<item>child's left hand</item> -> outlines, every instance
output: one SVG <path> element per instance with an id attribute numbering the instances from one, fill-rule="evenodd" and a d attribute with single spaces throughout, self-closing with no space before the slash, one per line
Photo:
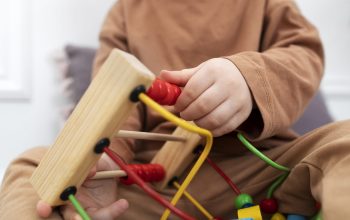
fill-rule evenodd
<path id="1" fill-rule="evenodd" d="M 93 220 L 114 220 L 118 218 L 121 214 L 125 212 L 128 207 L 128 202 L 124 199 L 118 199 L 117 192 L 117 180 L 113 178 L 107 179 L 96 180 L 92 180 L 89 178 L 96 174 L 96 171 L 111 170 L 115 170 L 116 166 L 112 160 L 108 156 L 103 155 L 97 164 L 96 168 L 91 171 L 89 176 L 83 184 L 79 189 L 76 196 L 80 202 L 83 207 Z M 69 203 L 60 207 L 60 212 L 64 220 L 80 220 L 82 219 L 72 205 Z M 47 204 L 41 201 L 39 201 L 37 205 L 37 211 L 38 215 L 44 219 L 49 218 L 54 209 Z"/>
<path id="2" fill-rule="evenodd" d="M 194 121 L 197 125 L 212 131 L 214 136 L 220 136 L 228 133 L 234 130 L 244 122 L 249 116 L 253 107 L 253 98 L 246 82 L 239 70 L 232 62 L 224 58 L 215 58 L 207 61 L 194 68 L 177 71 L 169 71 L 165 70 L 161 71 L 159 77 L 170 83 L 184 87 L 174 107 L 183 119 L 190 121 Z"/>

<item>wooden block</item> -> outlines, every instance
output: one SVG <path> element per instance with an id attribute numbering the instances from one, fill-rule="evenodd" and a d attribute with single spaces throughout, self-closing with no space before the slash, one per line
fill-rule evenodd
<path id="1" fill-rule="evenodd" d="M 101 156 L 94 152 L 94 146 L 103 138 L 111 138 L 115 132 L 119 130 L 121 125 L 129 116 L 136 104 L 130 101 L 129 97 L 134 88 L 140 85 L 144 85 L 147 89 L 154 79 L 154 75 L 142 64 L 133 56 L 119 50 L 113 50 L 108 58 L 69 118 L 53 145 L 46 154 L 33 174 L 31 178 L 31 183 L 38 193 L 42 200 L 53 206 L 59 205 L 64 203 L 60 198 L 61 193 L 68 187 L 73 186 L 79 188 L 91 169 Z"/>
<path id="2" fill-rule="evenodd" d="M 201 139 L 199 135 L 188 131 L 180 127 L 179 127 L 174 131 L 173 135 L 186 138 L 186 142 L 175 142 L 167 141 L 153 159 L 151 163 L 161 164 L 164 168 L 166 172 L 166 176 L 162 182 L 154 183 L 154 184 L 158 189 L 162 189 L 166 187 L 168 183 L 171 179 L 180 175 L 194 159 L 195 155 L 193 154 L 193 150 L 197 147 Z"/>

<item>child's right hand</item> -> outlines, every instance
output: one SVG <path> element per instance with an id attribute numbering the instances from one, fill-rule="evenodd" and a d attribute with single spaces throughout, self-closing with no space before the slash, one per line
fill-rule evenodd
<path id="1" fill-rule="evenodd" d="M 174 107 L 176 112 L 178 112 L 182 118 L 188 121 L 192 121 L 197 125 L 211 131 L 215 137 L 221 136 L 231 132 L 236 129 L 248 118 L 252 111 L 254 103 L 254 100 L 247 83 L 241 72 L 235 64 L 229 60 L 224 58 L 214 58 L 205 62 L 194 68 L 175 71 L 162 70 L 159 77 L 168 82 L 183 87 L 181 95 L 178 98 Z"/>
<path id="2" fill-rule="evenodd" d="M 124 199 L 117 200 L 117 183 L 115 179 L 110 179 L 92 180 L 88 178 L 84 183 L 79 189 L 76 197 L 92 219 L 97 220 L 114 220 L 124 212 L 125 212 L 128 207 L 128 202 Z M 66 204 L 68 205 L 61 206 L 60 209 L 62 215 L 65 220 L 80 220 L 82 219 L 71 204 Z M 102 157 L 98 163 L 96 169 L 93 170 L 89 176 L 93 176 L 96 171 L 109 170 L 114 170 L 116 167 L 112 161 L 107 157 L 102 156 Z M 45 203 L 40 200 L 37 205 L 37 212 L 40 217 L 44 218 L 48 218 L 52 213 L 52 207 Z"/>

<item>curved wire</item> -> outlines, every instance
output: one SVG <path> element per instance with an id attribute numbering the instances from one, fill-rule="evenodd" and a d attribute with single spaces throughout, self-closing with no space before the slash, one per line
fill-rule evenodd
<path id="1" fill-rule="evenodd" d="M 279 164 L 273 161 L 265 155 L 262 153 L 256 148 L 240 133 L 238 133 L 237 136 L 239 140 L 243 143 L 246 148 L 247 148 L 254 154 L 262 160 L 264 161 L 271 166 L 279 170 L 289 172 L 290 170 L 289 168 Z"/>
<path id="2" fill-rule="evenodd" d="M 276 179 L 273 183 L 269 188 L 267 194 L 267 198 L 271 198 L 274 192 L 284 181 L 287 177 L 289 173 L 288 172 L 281 175 L 277 178 Z"/>
<path id="3" fill-rule="evenodd" d="M 198 210 L 205 216 L 210 220 L 214 219 L 214 218 L 200 203 L 186 191 L 185 190 L 184 195 Z M 178 182 L 174 181 L 173 184 L 178 190 L 180 188 L 180 184 Z"/>
<path id="4" fill-rule="evenodd" d="M 194 125 L 182 119 L 177 117 L 165 109 L 155 102 L 144 93 L 140 93 L 138 97 L 141 101 L 154 110 L 158 112 L 161 116 L 179 126 L 191 132 L 194 132 L 206 137 L 206 144 L 201 154 L 189 173 L 185 179 L 177 192 L 172 199 L 171 204 L 175 206 L 192 180 L 194 176 L 195 176 L 199 169 L 206 159 L 211 149 L 213 141 L 213 137 L 210 131 L 207 130 Z M 166 220 L 170 214 L 169 209 L 166 209 L 162 215 L 161 220 Z"/>

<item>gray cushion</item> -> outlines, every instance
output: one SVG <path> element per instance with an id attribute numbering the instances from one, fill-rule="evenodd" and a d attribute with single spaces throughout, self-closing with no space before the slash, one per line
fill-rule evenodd
<path id="1" fill-rule="evenodd" d="M 71 78 L 72 82 L 68 88 L 66 88 L 70 90 L 68 94 L 72 94 L 73 104 L 77 103 L 90 83 L 90 78 L 92 70 L 92 65 L 96 50 L 91 48 L 69 45 L 65 49 L 69 62 L 67 76 Z M 320 91 L 313 99 L 300 119 L 293 125 L 293 129 L 299 134 L 303 134 L 314 129 L 319 127 L 325 124 L 332 122 L 332 118 L 329 113 L 323 97 Z"/>
<path id="2" fill-rule="evenodd" d="M 312 99 L 301 118 L 293 125 L 293 129 L 299 134 L 301 135 L 307 133 L 307 132 L 326 124 L 332 122 L 333 120 L 329 112 L 327 107 L 323 96 L 321 92 L 318 92 L 314 98 Z"/>
<path id="3" fill-rule="evenodd" d="M 68 60 L 67 74 L 66 72 L 67 77 L 71 78 L 72 82 L 67 89 L 70 89 L 69 94 L 71 94 L 72 101 L 76 104 L 78 102 L 90 83 L 91 78 L 92 66 L 96 51 L 96 50 L 91 48 L 85 47 L 80 47 L 71 45 L 67 45 L 65 50 Z"/>

